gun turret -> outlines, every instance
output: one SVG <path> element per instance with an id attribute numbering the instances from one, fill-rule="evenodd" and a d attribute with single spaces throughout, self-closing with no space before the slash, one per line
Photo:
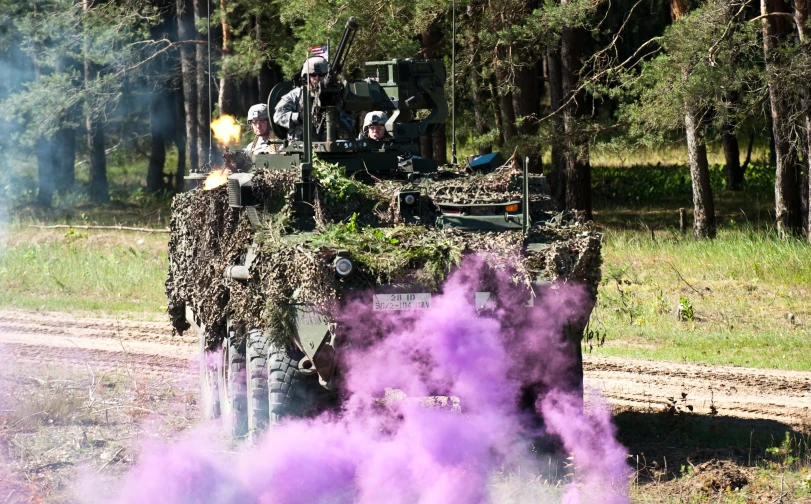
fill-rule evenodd
<path id="1" fill-rule="evenodd" d="M 335 54 L 334 60 L 330 65 L 326 81 L 331 84 L 336 81 L 338 76 L 342 71 L 349 51 L 349 48 L 353 42 L 358 28 L 358 24 L 356 18 L 352 15 L 348 20 Z"/>

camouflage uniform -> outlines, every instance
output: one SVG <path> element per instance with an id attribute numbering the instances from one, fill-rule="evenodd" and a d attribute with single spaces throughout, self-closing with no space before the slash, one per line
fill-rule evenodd
<path id="1" fill-rule="evenodd" d="M 303 139 L 303 88 L 297 87 L 282 97 L 277 104 L 273 118 L 274 123 L 288 129 L 287 138 L 289 142 L 295 141 L 299 141 Z M 324 141 L 326 138 L 326 124 L 323 117 L 318 116 L 318 124 L 314 124 L 311 133 L 311 137 L 312 141 Z M 353 135 L 354 127 L 354 119 L 344 112 L 339 109 L 339 122 L 338 126 L 348 132 L 350 139 Z"/>
<path id="2" fill-rule="evenodd" d="M 274 123 L 288 130 L 287 137 L 288 141 L 293 141 L 302 140 L 303 136 L 303 104 L 302 87 L 297 87 L 286 94 L 280 99 L 276 106 L 273 118 Z M 315 135 L 312 131 L 311 136 L 314 141 L 322 140 Z"/>
<path id="3" fill-rule="evenodd" d="M 308 79 L 311 74 L 318 75 L 326 75 L 330 65 L 322 56 L 309 57 L 305 62 L 301 71 L 303 86 L 293 89 L 282 97 L 276 105 L 273 117 L 274 123 L 288 130 L 287 138 L 289 142 L 303 140 L 303 113 L 304 108 L 303 97 L 303 89 L 307 88 Z M 310 136 L 312 141 L 324 141 L 326 136 L 325 121 L 322 113 L 315 109 L 315 118 Z M 339 126 L 349 133 L 349 137 L 353 137 L 354 125 L 354 119 L 339 109 Z M 313 99 L 313 107 L 315 107 L 315 99 Z"/>
<path id="4" fill-rule="evenodd" d="M 252 157 L 255 155 L 260 154 L 275 153 L 278 149 L 279 145 L 271 143 L 269 134 L 267 137 L 261 137 L 257 136 L 250 144 L 243 149 L 244 153 Z"/>

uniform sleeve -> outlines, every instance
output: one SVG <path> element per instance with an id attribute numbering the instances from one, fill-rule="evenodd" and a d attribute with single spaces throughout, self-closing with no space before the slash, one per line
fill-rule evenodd
<path id="1" fill-rule="evenodd" d="M 299 102 L 300 88 L 296 88 L 283 96 L 279 101 L 276 106 L 273 117 L 273 121 L 280 126 L 289 129 L 294 125 L 291 121 L 295 123 L 300 122 L 299 113 Z"/>

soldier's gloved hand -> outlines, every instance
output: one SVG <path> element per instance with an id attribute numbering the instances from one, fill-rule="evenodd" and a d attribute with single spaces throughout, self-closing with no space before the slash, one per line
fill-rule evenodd
<path id="1" fill-rule="evenodd" d="M 301 122 L 301 117 L 299 113 L 291 113 L 290 120 L 290 124 L 294 125 L 296 124 L 300 124 Z"/>

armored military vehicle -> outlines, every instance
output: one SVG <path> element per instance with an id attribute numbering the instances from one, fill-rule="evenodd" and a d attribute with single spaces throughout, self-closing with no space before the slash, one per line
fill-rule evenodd
<path id="1" fill-rule="evenodd" d="M 590 226 L 554 211 L 543 176 L 528 173 L 524 164 L 490 155 L 465 166 L 439 167 L 435 161 L 419 157 L 419 136 L 431 134 L 444 124 L 448 111 L 444 88 L 446 76 L 442 61 L 397 60 L 365 62 L 365 78 L 351 81 L 341 78 L 346 51 L 357 26 L 353 18 L 349 20 L 326 79 L 313 91 L 303 93 L 303 138 L 280 142 L 277 153 L 254 155 L 249 171 L 230 174 L 225 185 L 207 191 L 197 187 L 176 197 L 172 207 L 169 274 L 166 285 L 170 316 L 177 332 L 193 328 L 200 336 L 203 407 L 206 418 L 220 417 L 235 435 L 255 434 L 286 415 L 307 415 L 340 398 L 341 350 L 350 337 L 338 314 L 348 299 L 370 306 L 373 313 L 431 309 L 431 297 L 442 291 L 442 280 L 468 256 L 484 258 L 482 268 L 510 272 L 514 289 L 511 301 L 531 306 L 533 297 L 556 282 L 577 282 L 587 287 L 592 303 L 583 317 L 572 320 L 562 341 L 569 346 L 575 363 L 570 377 L 575 388 L 582 379 L 580 339 L 595 296 L 600 273 L 600 236 Z M 339 137 L 338 116 L 368 111 L 386 111 L 391 142 Z M 487 309 L 501 300 L 484 279 L 470 295 L 478 308 Z M 270 92 L 269 109 L 294 85 L 285 82 Z M 279 124 L 272 123 L 278 139 L 288 135 Z"/>

